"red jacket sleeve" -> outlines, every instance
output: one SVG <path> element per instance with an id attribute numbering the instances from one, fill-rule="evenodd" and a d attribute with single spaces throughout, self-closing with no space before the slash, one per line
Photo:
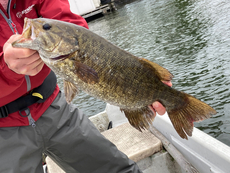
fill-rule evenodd
<path id="1" fill-rule="evenodd" d="M 8 95 L 13 92 L 19 87 L 21 86 L 24 80 L 25 75 L 18 74 L 9 69 L 4 60 L 3 55 L 4 57 L 3 53 L 4 52 L 0 53 L 0 86 L 0 98 L 2 98 Z"/>
<path id="2" fill-rule="evenodd" d="M 84 18 L 71 12 L 70 10 L 70 6 L 68 0 L 42 0 L 40 1 L 40 5 L 38 8 L 38 14 L 43 17 L 46 18 L 48 18 L 60 20 L 76 24 L 84 27 L 88 29 L 88 27 L 87 23 Z"/>

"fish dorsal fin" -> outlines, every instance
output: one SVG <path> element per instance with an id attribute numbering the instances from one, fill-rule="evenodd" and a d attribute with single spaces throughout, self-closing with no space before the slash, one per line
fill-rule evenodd
<path id="1" fill-rule="evenodd" d="M 144 64 L 149 66 L 149 65 L 153 67 L 157 73 L 158 77 L 163 81 L 171 81 L 173 77 L 173 76 L 168 70 L 157 64 L 144 58 L 140 58 L 140 61 Z"/>
<path id="2" fill-rule="evenodd" d="M 75 62 L 75 72 L 79 79 L 80 79 L 86 83 L 91 84 L 93 84 L 98 83 L 99 79 L 97 72 L 92 68 L 80 62 Z"/>
<path id="3" fill-rule="evenodd" d="M 78 92 L 78 88 L 72 83 L 65 80 L 64 81 L 64 91 L 67 103 L 70 103 Z"/>

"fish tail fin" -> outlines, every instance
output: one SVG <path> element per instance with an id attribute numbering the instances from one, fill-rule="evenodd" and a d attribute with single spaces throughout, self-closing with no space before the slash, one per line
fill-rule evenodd
<path id="1" fill-rule="evenodd" d="M 135 110 L 121 109 L 122 113 L 123 111 L 130 124 L 138 130 L 141 131 L 146 129 L 147 130 L 148 130 L 150 125 L 152 125 L 152 123 L 155 117 L 155 115 L 152 111 L 148 106 L 137 109 Z"/>
<path id="2" fill-rule="evenodd" d="M 216 114 L 216 111 L 210 106 L 203 102 L 188 94 L 184 93 L 186 98 L 183 107 L 179 107 L 169 110 L 168 109 L 168 114 L 171 121 L 175 129 L 180 136 L 180 137 L 184 139 L 188 139 L 187 135 L 190 136 L 192 136 L 193 126 L 194 126 L 193 122 L 197 122 L 209 118 L 213 115 Z"/>

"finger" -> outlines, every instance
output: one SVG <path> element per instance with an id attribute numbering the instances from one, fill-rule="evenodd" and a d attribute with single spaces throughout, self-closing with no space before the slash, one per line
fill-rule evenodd
<path id="1" fill-rule="evenodd" d="M 12 35 L 7 41 L 4 45 L 3 48 L 3 52 L 6 53 L 6 49 L 7 49 L 11 50 L 8 52 L 12 55 L 17 55 L 17 57 L 24 58 L 28 57 L 29 56 L 30 56 L 36 52 L 36 50 L 33 50 L 25 48 L 16 48 L 12 47 L 12 43 L 17 40 L 18 40 L 23 36 L 19 35 Z"/>
<path id="2" fill-rule="evenodd" d="M 37 62 L 38 65 L 38 59 L 40 63 L 42 61 L 37 51 L 35 51 L 32 55 L 27 57 L 28 58 L 23 58 L 19 60 L 21 61 L 25 60 L 27 63 L 25 64 L 29 65 L 33 64 Z"/>
<path id="3" fill-rule="evenodd" d="M 171 87 L 172 87 L 172 82 L 170 81 L 162 81 L 163 83 Z"/>
<path id="4" fill-rule="evenodd" d="M 154 102 L 152 105 L 153 109 L 160 115 L 164 115 L 166 111 L 165 107 L 159 102 Z"/>
<path id="5" fill-rule="evenodd" d="M 3 51 L 5 54 L 6 50 L 7 49 L 12 48 L 12 43 L 17 40 L 21 38 L 23 36 L 19 35 L 12 35 L 6 42 L 3 46 Z"/>
<path id="6" fill-rule="evenodd" d="M 28 58 L 29 57 L 36 53 L 38 51 L 34 50 L 25 48 L 13 48 L 11 44 L 12 50 L 12 54 L 16 55 L 20 55 L 16 58 L 19 59 Z"/>
<path id="7" fill-rule="evenodd" d="M 11 44 L 7 45 L 6 44 L 8 43 L 4 44 L 4 59 L 7 64 L 10 62 L 8 61 L 15 60 L 13 59 L 18 60 L 25 59 L 31 56 L 37 52 L 35 50 L 20 48 L 13 48 Z M 30 60 L 33 61 L 35 60 Z"/>
<path id="8" fill-rule="evenodd" d="M 42 68 L 44 64 L 44 62 L 40 59 L 38 59 L 32 63 L 28 65 L 23 66 L 20 70 L 20 74 L 23 74 L 33 76 L 37 74 Z"/>
<path id="9" fill-rule="evenodd" d="M 36 67 L 38 63 L 35 63 L 34 66 L 29 67 L 31 66 L 30 65 L 39 60 L 41 61 L 41 60 L 38 53 L 36 51 L 34 54 L 26 58 L 17 58 L 5 59 L 5 61 L 9 68 L 14 71 L 20 74 L 25 74 L 28 70 L 33 68 L 35 65 Z"/>
<path id="10" fill-rule="evenodd" d="M 42 69 L 44 65 L 44 63 L 42 60 L 34 69 L 29 72 L 31 73 L 27 75 L 34 76 L 39 73 Z"/>
<path id="11" fill-rule="evenodd" d="M 33 76 L 37 74 L 42 68 L 44 64 L 39 55 L 36 51 L 34 54 L 26 58 L 20 58 L 11 60 L 11 61 L 8 66 L 9 68 L 19 74 L 29 75 L 33 75 Z"/>
<path id="12" fill-rule="evenodd" d="M 17 34 L 15 34 L 11 36 L 7 41 L 7 43 L 11 43 L 10 44 L 17 40 L 18 40 L 23 37 L 21 36 L 23 35 Z"/>
<path id="13" fill-rule="evenodd" d="M 28 65 L 31 69 L 30 75 L 33 76 L 40 72 L 44 65 L 44 63 L 40 57 L 38 53 L 37 51 L 35 54 L 34 54 L 30 57 L 28 57 L 32 59 L 36 61 L 32 61 L 32 63 Z"/>

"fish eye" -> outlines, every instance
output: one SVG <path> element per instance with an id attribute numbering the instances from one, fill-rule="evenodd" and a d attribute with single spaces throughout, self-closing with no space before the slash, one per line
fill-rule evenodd
<path id="1" fill-rule="evenodd" d="M 49 30 L 52 26 L 50 24 L 46 23 L 43 25 L 43 29 L 45 30 Z"/>

